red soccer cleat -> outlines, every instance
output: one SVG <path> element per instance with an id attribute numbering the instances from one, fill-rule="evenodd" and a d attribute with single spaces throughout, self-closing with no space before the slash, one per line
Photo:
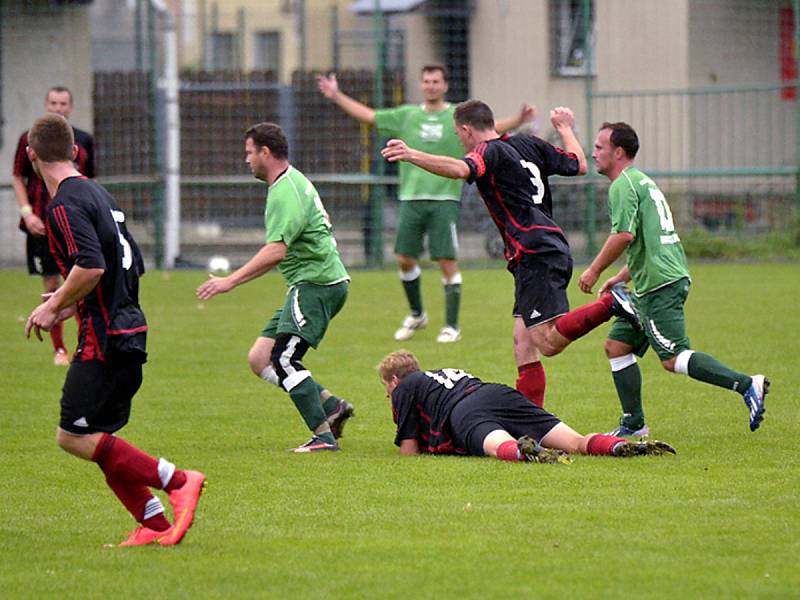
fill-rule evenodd
<path id="1" fill-rule="evenodd" d="M 143 526 L 142 525 L 129 534 L 128 538 L 121 543 L 116 545 L 112 544 L 105 545 L 105 547 L 121 547 L 140 546 L 159 543 L 161 539 L 170 534 L 173 528 L 163 531 L 156 531 Z"/>
<path id="2" fill-rule="evenodd" d="M 206 487 L 206 478 L 204 474 L 198 471 L 185 471 L 187 479 L 183 486 L 169 493 L 169 501 L 173 509 L 174 517 L 174 523 L 166 535 L 159 539 L 158 543 L 165 546 L 178 544 L 182 539 L 192 524 L 195 511 L 200 497 Z"/>

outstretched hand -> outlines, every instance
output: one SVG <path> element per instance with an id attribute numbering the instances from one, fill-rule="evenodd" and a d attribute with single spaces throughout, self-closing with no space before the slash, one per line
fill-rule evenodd
<path id="1" fill-rule="evenodd" d="M 339 88 L 337 79 L 335 73 L 332 73 L 326 76 L 324 75 L 317 75 L 316 77 L 320 91 L 326 98 L 331 99 L 339 92 Z"/>
<path id="2" fill-rule="evenodd" d="M 573 128 L 575 121 L 573 113 L 568 107 L 556 107 L 550 111 L 550 117 L 553 127 L 557 130 L 564 127 Z"/>
<path id="3" fill-rule="evenodd" d="M 535 105 L 531 105 L 524 103 L 521 107 L 519 114 L 520 123 L 524 123 L 529 122 L 534 120 L 536 115 L 536 109 Z"/>
<path id="4" fill-rule="evenodd" d="M 228 292 L 234 287 L 230 282 L 228 277 L 218 277 L 212 274 L 209 274 L 209 279 L 199 286 L 196 291 L 197 297 L 202 300 L 208 300 L 219 294 Z"/>
<path id="5" fill-rule="evenodd" d="M 390 162 L 394 162 L 402 160 L 407 160 L 410 156 L 410 151 L 406 143 L 399 139 L 390 139 L 381 151 L 381 155 Z"/>

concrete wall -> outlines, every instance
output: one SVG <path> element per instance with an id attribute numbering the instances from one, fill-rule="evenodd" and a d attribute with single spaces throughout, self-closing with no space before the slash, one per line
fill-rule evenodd
<path id="1" fill-rule="evenodd" d="M 0 38 L 2 45 L 2 144 L 0 148 L 0 226 L 3 241 L 0 245 L 0 264 L 22 264 L 24 260 L 24 236 L 16 230 L 18 215 L 13 192 L 10 187 L 14 155 L 19 137 L 44 111 L 44 101 L 47 89 L 53 85 L 65 85 L 73 91 L 75 106 L 72 121 L 77 127 L 92 131 L 92 77 L 88 9 L 84 7 L 55 8 L 45 0 L 32 0 L 24 3 L 11 0 L 0 0 Z"/>

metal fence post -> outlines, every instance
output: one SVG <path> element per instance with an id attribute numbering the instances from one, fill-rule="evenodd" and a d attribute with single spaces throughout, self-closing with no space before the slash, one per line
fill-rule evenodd
<path id="1" fill-rule="evenodd" d="M 378 184 L 373 186 L 369 210 L 369 228 L 371 256 L 367 259 L 370 267 L 382 267 L 384 261 L 383 246 L 385 184 Z M 373 22 L 376 59 L 374 94 L 374 100 L 373 104 L 376 109 L 383 107 L 384 92 L 383 88 L 385 65 L 385 19 L 380 0 L 374 0 L 374 18 Z M 380 154 L 380 148 L 375 148 L 376 159 L 374 171 L 376 175 L 381 176 L 385 174 L 385 163 Z"/>
<path id="2" fill-rule="evenodd" d="M 795 175 L 795 218 L 797 223 L 800 224 L 800 99 L 798 99 L 800 92 L 795 86 L 794 104 L 795 102 L 795 155 L 794 159 Z M 794 21 L 794 57 L 796 66 L 800 55 L 800 0 L 793 0 L 792 4 Z"/>
<path id="3" fill-rule="evenodd" d="M 593 145 L 593 83 L 592 62 L 593 58 L 592 45 L 591 0 L 583 0 L 582 26 L 584 30 L 583 40 L 584 42 L 585 72 L 586 128 L 584 146 L 586 153 L 590 156 Z M 584 231 L 586 239 L 585 255 L 590 259 L 595 255 L 596 248 L 595 236 L 596 232 L 596 216 L 595 212 L 596 194 L 594 179 L 597 175 L 595 170 L 593 161 L 587 155 L 588 170 L 588 181 L 585 187 L 584 206 Z"/>

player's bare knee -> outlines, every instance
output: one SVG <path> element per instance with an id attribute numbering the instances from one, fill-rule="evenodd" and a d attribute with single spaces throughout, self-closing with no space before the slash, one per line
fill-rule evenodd
<path id="1" fill-rule="evenodd" d="M 669 359 L 662 361 L 661 365 L 662 363 L 663 368 L 669 372 L 675 372 L 675 367 L 676 359 L 677 358 L 673 357 Z"/>

